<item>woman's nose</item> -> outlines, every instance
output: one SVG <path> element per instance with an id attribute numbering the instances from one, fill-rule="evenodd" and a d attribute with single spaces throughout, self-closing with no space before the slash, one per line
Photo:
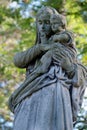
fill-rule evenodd
<path id="1" fill-rule="evenodd" d="M 52 28 L 56 27 L 54 26 L 56 25 L 52 25 Z"/>
<path id="2" fill-rule="evenodd" d="M 42 27 L 43 30 L 45 28 L 45 24 L 43 22 Z"/>

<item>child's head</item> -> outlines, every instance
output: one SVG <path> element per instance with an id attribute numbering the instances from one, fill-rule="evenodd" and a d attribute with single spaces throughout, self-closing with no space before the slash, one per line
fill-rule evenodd
<path id="1" fill-rule="evenodd" d="M 52 14 L 50 20 L 52 31 L 56 33 L 59 32 L 60 32 L 66 29 L 66 21 L 65 17 L 59 14 Z"/>

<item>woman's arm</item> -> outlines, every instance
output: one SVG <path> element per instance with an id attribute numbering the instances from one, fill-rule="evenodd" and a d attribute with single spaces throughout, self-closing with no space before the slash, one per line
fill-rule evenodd
<path id="1" fill-rule="evenodd" d="M 34 60 L 40 55 L 44 52 L 48 51 L 50 48 L 51 47 L 46 45 L 40 44 L 36 44 L 38 45 L 35 45 L 27 50 L 22 52 L 18 52 L 14 57 L 14 63 L 17 67 L 21 68 L 25 68 Z"/>
<path id="2" fill-rule="evenodd" d="M 14 63 L 17 67 L 22 68 L 26 68 L 32 60 L 34 60 L 37 56 L 41 54 L 42 51 L 41 50 L 39 44 L 38 44 L 34 46 L 25 51 L 21 52 L 18 52 L 14 57 Z"/>
<path id="3" fill-rule="evenodd" d="M 59 62 L 61 67 L 65 70 L 68 75 L 69 75 L 74 71 L 74 67 L 73 60 L 74 62 L 73 58 L 68 50 L 66 51 L 65 47 L 61 44 L 59 43 L 54 43 L 53 46 L 52 50 L 53 54 L 52 56 L 53 60 L 55 60 Z"/>
<path id="4" fill-rule="evenodd" d="M 86 81 L 87 83 L 87 70 L 84 66 L 79 63 L 75 63 L 74 65 L 74 69 L 73 82 L 74 87 L 76 87 L 85 86 L 83 85 L 87 86 Z"/>
<path id="5" fill-rule="evenodd" d="M 86 84 L 87 76 L 87 69 L 79 63 L 78 62 L 74 63 L 71 62 L 68 58 L 69 57 L 65 58 L 64 60 L 64 57 L 61 63 L 62 68 L 65 70 L 69 78 L 72 79 L 72 83 L 74 87 L 79 88 L 77 87 L 84 86 Z"/>

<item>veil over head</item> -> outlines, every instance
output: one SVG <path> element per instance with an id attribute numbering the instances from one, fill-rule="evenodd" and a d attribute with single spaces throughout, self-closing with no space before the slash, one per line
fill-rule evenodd
<path id="1" fill-rule="evenodd" d="M 42 6 L 42 7 L 38 12 L 36 16 L 36 39 L 35 44 L 40 44 L 40 37 L 37 23 L 38 21 L 38 19 L 39 17 L 44 15 L 45 16 L 49 18 L 49 21 L 52 14 L 59 14 L 56 9 L 53 8 L 48 6 Z"/>

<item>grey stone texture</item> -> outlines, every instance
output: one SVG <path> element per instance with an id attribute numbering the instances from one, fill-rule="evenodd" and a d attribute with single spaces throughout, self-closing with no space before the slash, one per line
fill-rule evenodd
<path id="1" fill-rule="evenodd" d="M 38 12 L 36 18 L 36 24 L 37 28 L 36 41 L 35 45 L 25 51 L 17 53 L 14 58 L 14 63 L 17 67 L 22 68 L 26 68 L 26 78 L 22 85 L 13 92 L 9 99 L 9 106 L 10 110 L 14 113 L 15 117 L 14 122 L 14 130 L 73 130 L 73 122 L 76 121 L 77 114 L 80 109 L 82 102 L 83 97 L 86 86 L 87 76 L 87 69 L 79 62 L 77 58 L 77 54 L 74 40 L 73 33 L 68 31 L 66 28 L 66 21 L 65 17 L 58 13 L 54 8 L 45 6 L 47 7 L 42 7 Z"/>

